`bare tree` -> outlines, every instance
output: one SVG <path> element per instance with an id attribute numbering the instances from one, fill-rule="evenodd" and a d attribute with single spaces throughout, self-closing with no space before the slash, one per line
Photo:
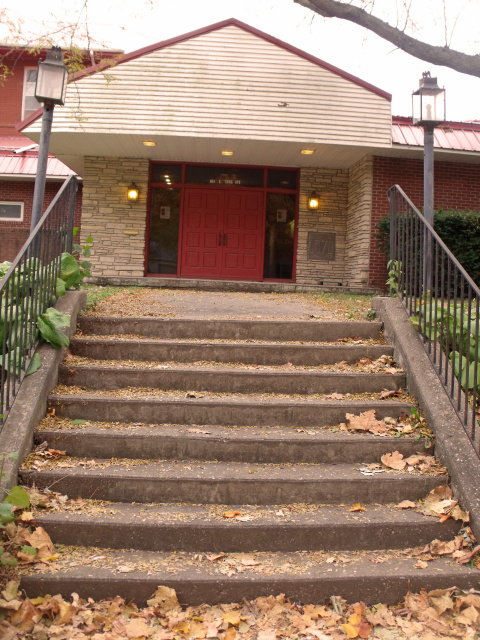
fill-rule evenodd
<path id="1" fill-rule="evenodd" d="M 400 49 L 409 54 L 432 64 L 445 66 L 465 74 L 480 77 L 480 55 L 470 55 L 450 48 L 448 39 L 447 26 L 447 20 L 444 0 L 441 9 L 443 16 L 445 31 L 445 44 L 441 46 L 431 45 L 406 33 L 407 24 L 411 25 L 410 16 L 411 0 L 403 0 L 402 15 L 404 19 L 404 27 L 394 26 L 374 15 L 375 5 L 374 0 L 362 0 L 359 7 L 349 1 L 336 0 L 294 0 L 294 2 L 326 18 L 336 18 L 347 20 L 367 29 L 393 44 Z M 457 19 L 454 19 L 451 29 L 455 27 Z"/>

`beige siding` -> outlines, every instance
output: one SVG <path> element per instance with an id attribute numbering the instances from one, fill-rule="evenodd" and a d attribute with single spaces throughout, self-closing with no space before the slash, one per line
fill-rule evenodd
<path id="1" fill-rule="evenodd" d="M 108 80 L 101 74 L 82 79 L 69 87 L 66 107 L 55 111 L 54 131 L 120 134 L 174 135 L 263 140 L 293 141 L 328 144 L 391 146 L 391 125 L 390 102 L 365 88 L 285 49 L 232 25 L 171 46 L 119 65 L 107 71 Z"/>

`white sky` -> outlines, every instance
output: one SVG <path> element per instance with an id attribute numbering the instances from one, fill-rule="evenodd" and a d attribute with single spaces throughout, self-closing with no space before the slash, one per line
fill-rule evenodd
<path id="1" fill-rule="evenodd" d="M 411 115 L 411 92 L 418 87 L 418 81 L 423 71 L 429 70 L 447 90 L 447 118 L 453 120 L 480 120 L 480 79 L 465 75 L 443 67 L 437 67 L 416 59 L 398 50 L 391 44 L 355 25 L 336 19 L 325 19 L 288 0 L 156 0 L 88 0 L 88 21 L 91 37 L 111 48 L 123 49 L 128 52 L 225 19 L 234 17 L 318 57 L 392 94 L 392 115 Z M 2 0 L 0 9 L 7 8 L 9 17 L 24 20 L 23 32 L 45 33 L 43 22 L 72 21 L 85 0 Z M 475 53 L 480 50 L 480 3 L 476 0 L 446 0 L 449 30 L 455 24 L 451 46 L 467 53 Z M 414 36 L 440 45 L 444 44 L 443 0 L 416 0 L 415 23 L 418 29 Z M 403 4 L 401 0 L 377 0 L 377 6 L 387 11 L 396 11 L 396 3 Z M 0 25 L 0 40 L 5 40 L 5 25 Z"/>

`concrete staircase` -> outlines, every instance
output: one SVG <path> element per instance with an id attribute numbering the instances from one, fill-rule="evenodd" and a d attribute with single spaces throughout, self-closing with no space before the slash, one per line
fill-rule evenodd
<path id="1" fill-rule="evenodd" d="M 39 520 L 57 544 L 69 545 L 53 571 L 39 571 L 23 577 L 22 585 L 31 595 L 78 592 L 80 596 L 98 598 L 119 595 L 142 605 L 160 584 L 176 588 L 181 603 L 228 602 L 280 592 L 297 601 L 318 602 L 337 594 L 354 601 L 397 603 L 409 588 L 476 587 L 479 573 L 442 558 L 419 570 L 408 549 L 425 545 L 434 539 L 450 540 L 460 528 L 452 519 L 443 524 L 414 511 L 395 509 L 396 502 L 423 499 L 433 487 L 447 483 L 447 476 L 389 471 L 367 475 L 361 466 L 378 462 L 383 454 L 398 451 L 406 456 L 422 450 L 422 444 L 413 438 L 351 434 L 331 427 L 345 421 L 345 416 L 375 408 L 377 419 L 410 413 L 410 405 L 402 400 L 380 399 L 380 392 L 405 388 L 404 373 L 339 371 L 320 366 L 392 355 L 392 348 L 382 342 L 379 322 L 289 322 L 242 320 L 119 319 L 84 316 L 80 322 L 81 335 L 71 341 L 74 358 L 61 365 L 60 386 L 50 397 L 51 416 L 36 433 L 36 442 L 68 453 L 40 470 L 24 469 L 21 481 L 80 499 L 81 508 L 44 514 Z M 328 398 L 332 394 L 343 394 L 343 399 Z"/>

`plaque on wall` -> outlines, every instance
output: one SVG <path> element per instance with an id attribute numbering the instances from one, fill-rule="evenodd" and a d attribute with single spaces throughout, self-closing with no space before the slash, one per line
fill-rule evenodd
<path id="1" fill-rule="evenodd" d="M 308 260 L 335 261 L 335 255 L 336 233 L 310 232 L 308 233 L 307 248 L 307 254 Z"/>
<path id="2" fill-rule="evenodd" d="M 287 220 L 287 209 L 277 209 L 277 222 L 286 222 Z"/>
<path id="3" fill-rule="evenodd" d="M 171 215 L 170 207 L 168 206 L 161 206 L 160 209 L 160 219 L 170 219 Z"/>

